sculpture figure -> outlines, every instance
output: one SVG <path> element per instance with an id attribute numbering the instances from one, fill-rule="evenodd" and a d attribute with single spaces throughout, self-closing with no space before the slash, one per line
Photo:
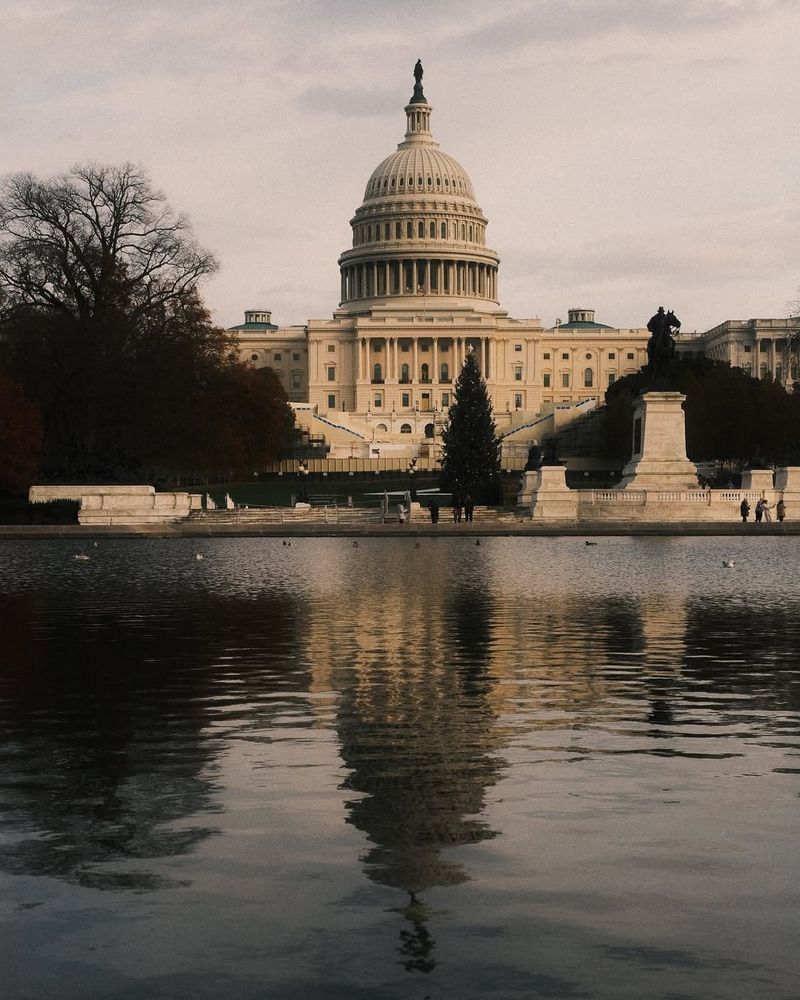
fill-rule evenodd
<path id="1" fill-rule="evenodd" d="M 677 332 L 681 325 L 673 311 L 665 311 L 663 306 L 659 306 L 657 313 L 647 322 L 647 328 L 651 335 L 647 346 L 649 379 L 652 386 L 665 386 L 669 384 L 668 370 L 670 362 L 674 356 L 676 348 L 673 332 Z"/>
<path id="2" fill-rule="evenodd" d="M 413 73 L 415 82 L 411 103 L 425 103 L 425 99 L 422 85 L 423 71 L 421 60 L 419 58 L 415 65 Z"/>

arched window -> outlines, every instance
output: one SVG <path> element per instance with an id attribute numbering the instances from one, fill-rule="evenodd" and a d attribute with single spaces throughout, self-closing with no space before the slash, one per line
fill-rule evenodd
<path id="1" fill-rule="evenodd" d="M 405 423 L 400 426 L 400 434 L 412 434 L 412 428 L 410 424 Z"/>
<path id="2" fill-rule="evenodd" d="M 376 363 L 373 367 L 373 382 L 378 383 L 383 382 L 382 375 L 382 367 L 380 363 Z"/>
<path id="3" fill-rule="evenodd" d="M 466 229 L 465 224 L 461 223 L 461 240 L 465 242 L 466 236 Z"/>
<path id="4" fill-rule="evenodd" d="M 395 238 L 400 240 L 402 233 L 402 226 L 400 222 L 396 222 L 395 227 Z"/>
<path id="5" fill-rule="evenodd" d="M 434 436 L 434 424 L 426 424 L 424 430 L 424 434 L 426 439 L 432 439 Z"/>
<path id="6" fill-rule="evenodd" d="M 442 222 L 440 226 L 440 236 L 442 240 L 446 239 L 447 231 L 447 227 L 445 222 Z"/>
<path id="7" fill-rule="evenodd" d="M 436 235 L 436 225 L 434 221 L 430 221 L 429 226 L 429 236 L 432 240 Z"/>
<path id="8" fill-rule="evenodd" d="M 589 388 L 593 386 L 593 370 L 590 368 L 586 368 L 584 371 L 584 387 Z"/>
<path id="9" fill-rule="evenodd" d="M 400 382 L 406 384 L 410 382 L 409 367 L 407 363 L 401 364 L 401 369 Z"/>
<path id="10" fill-rule="evenodd" d="M 421 381 L 425 382 L 429 382 L 429 365 L 426 363 L 422 363 L 420 371 L 421 377 Z"/>
<path id="11" fill-rule="evenodd" d="M 386 223 L 384 227 L 384 237 L 387 241 L 390 237 L 390 224 Z"/>
<path id="12" fill-rule="evenodd" d="M 445 362 L 441 364 L 440 373 L 440 381 L 449 381 L 449 364 Z"/>
<path id="13" fill-rule="evenodd" d="M 388 431 L 388 428 L 386 424 L 380 423 L 376 425 L 376 431 L 384 433 Z"/>
<path id="14" fill-rule="evenodd" d="M 424 238 L 424 222 L 419 220 L 418 225 L 418 238 Z"/>
<path id="15" fill-rule="evenodd" d="M 408 240 L 413 238 L 413 223 L 409 220 L 407 223 L 406 232 Z"/>
<path id="16" fill-rule="evenodd" d="M 469 241 L 472 242 L 473 240 L 473 227 L 471 223 L 469 226 Z"/>

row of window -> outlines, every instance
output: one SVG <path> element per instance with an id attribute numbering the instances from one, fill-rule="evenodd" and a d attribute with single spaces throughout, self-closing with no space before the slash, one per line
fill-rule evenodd
<path id="1" fill-rule="evenodd" d="M 594 369 L 586 368 L 583 374 L 583 388 L 594 388 Z M 381 384 L 384 380 L 382 364 L 375 363 L 372 370 L 372 382 Z M 411 382 L 409 364 L 402 364 L 400 371 L 400 384 Z M 428 363 L 423 363 L 420 367 L 420 381 L 424 383 L 430 381 L 430 369 Z M 447 363 L 441 363 L 439 382 L 450 382 L 449 366 Z M 561 388 L 569 388 L 571 384 L 571 372 L 561 372 Z M 545 371 L 542 375 L 542 386 L 549 389 L 552 385 L 552 373 Z M 327 378 L 329 382 L 336 382 L 336 366 L 327 366 Z M 518 366 L 514 368 L 514 381 L 522 381 L 522 368 Z M 608 386 L 616 381 L 616 372 L 607 372 Z M 767 366 L 762 366 L 765 372 Z"/>
<path id="2" fill-rule="evenodd" d="M 274 352 L 272 358 L 273 362 L 281 362 L 283 358 L 282 352 Z M 292 362 L 299 362 L 301 359 L 301 354 L 295 351 L 291 356 Z M 259 360 L 259 355 L 256 353 L 251 353 L 251 361 L 255 362 Z"/>
<path id="3" fill-rule="evenodd" d="M 405 392 L 401 394 L 401 408 L 406 409 L 411 409 L 411 393 Z M 338 408 L 337 394 L 331 392 L 327 397 L 328 409 L 333 410 Z M 373 407 L 379 409 L 383 407 L 383 392 L 376 392 L 373 397 Z M 431 401 L 429 393 L 422 393 L 422 410 L 427 411 L 430 407 Z M 446 409 L 450 404 L 450 392 L 443 392 L 441 395 L 441 406 Z M 400 433 L 411 433 L 411 425 L 402 425 L 400 429 Z M 388 430 L 384 426 L 382 430 Z"/>
<path id="4" fill-rule="evenodd" d="M 458 241 L 460 232 L 460 242 L 474 242 L 483 243 L 485 239 L 485 227 L 475 224 L 438 222 L 434 220 L 407 220 L 404 227 L 402 222 L 397 221 L 393 224 L 389 222 L 361 225 L 354 228 L 354 246 L 375 241 L 401 240 L 405 229 L 405 239 L 437 239 Z"/>
<path id="5" fill-rule="evenodd" d="M 374 408 L 379 409 L 383 407 L 384 398 L 382 391 L 376 391 L 373 395 L 372 403 Z M 411 409 L 411 394 L 408 392 L 402 392 L 400 404 L 402 409 Z M 429 410 L 431 402 L 430 393 L 422 393 L 422 410 L 425 411 Z M 441 395 L 441 405 L 445 408 L 450 405 L 450 392 L 443 392 Z"/>
<path id="6" fill-rule="evenodd" d="M 406 362 L 400 366 L 400 377 L 398 381 L 402 384 L 411 382 L 410 367 Z M 383 366 L 379 363 L 375 363 L 372 369 L 372 382 L 384 382 Z M 439 382 L 447 382 L 451 381 L 449 363 L 443 362 L 439 369 Z M 424 362 L 420 367 L 420 381 L 425 382 L 430 381 L 430 366 Z M 330 364 L 327 368 L 327 381 L 336 382 L 336 367 Z"/>
<path id="7" fill-rule="evenodd" d="M 367 197 L 373 197 L 393 191 L 434 190 L 466 193 L 466 187 L 462 179 L 453 177 L 445 177 L 417 174 L 415 183 L 415 175 L 410 174 L 406 176 L 378 178 L 369 182 L 367 190 Z"/>
<path id="8" fill-rule="evenodd" d="M 561 353 L 561 360 L 567 361 L 571 359 L 571 353 L 565 351 Z M 606 356 L 608 360 L 616 360 L 616 351 L 608 351 Z M 635 352 L 629 350 L 626 354 L 627 360 L 635 360 Z M 552 352 L 548 351 L 543 353 L 543 360 L 551 360 Z M 590 360 L 593 356 L 590 354 L 586 354 L 586 360 Z M 515 350 L 521 349 L 515 345 Z"/>
<path id="9" fill-rule="evenodd" d="M 448 353 L 450 345 L 447 340 L 439 340 L 438 349 L 440 353 Z M 372 352 L 377 353 L 383 352 L 383 344 L 378 340 L 372 342 Z M 418 346 L 420 351 L 424 353 L 430 351 L 430 343 L 426 341 L 419 341 Z M 411 341 L 401 341 L 400 350 L 407 353 L 411 348 Z M 336 344 L 327 344 L 327 353 L 335 353 Z M 616 352 L 607 351 L 607 360 L 616 360 Z M 635 360 L 635 352 L 628 351 L 625 358 L 630 361 Z M 561 359 L 567 361 L 571 359 L 571 354 L 567 352 L 561 352 Z M 543 360 L 552 360 L 552 352 L 547 351 L 543 353 Z M 522 344 L 514 343 L 514 351 L 518 353 L 522 352 Z M 590 360 L 593 355 L 587 354 L 585 359 Z M 253 360 L 257 360 L 257 355 L 253 355 Z M 299 356 L 295 354 L 294 359 L 298 360 Z M 276 355 L 276 360 L 280 360 L 280 356 Z"/>

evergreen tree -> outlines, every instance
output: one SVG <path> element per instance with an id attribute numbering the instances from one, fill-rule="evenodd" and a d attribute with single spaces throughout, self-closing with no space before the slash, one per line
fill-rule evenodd
<path id="1" fill-rule="evenodd" d="M 490 399 L 473 354 L 468 355 L 455 384 L 454 399 L 443 434 L 442 479 L 445 486 L 457 493 L 473 493 L 497 489 L 500 477 L 500 441 L 496 435 Z"/>

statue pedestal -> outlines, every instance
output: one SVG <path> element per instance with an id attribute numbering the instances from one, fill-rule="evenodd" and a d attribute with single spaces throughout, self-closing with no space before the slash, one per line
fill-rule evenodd
<path id="1" fill-rule="evenodd" d="M 686 397 L 677 391 L 652 391 L 643 393 L 636 402 L 634 410 L 633 447 L 632 458 L 623 470 L 622 477 L 617 489 L 685 490 L 698 487 L 697 468 L 686 456 L 685 429 L 685 416 L 682 405 Z"/>
<path id="2" fill-rule="evenodd" d="M 518 498 L 519 503 L 530 503 L 532 520 L 577 520 L 578 508 L 578 494 L 566 485 L 566 466 L 558 465 L 544 465 L 535 471 L 525 473 L 521 492 Z"/>
<path id="3" fill-rule="evenodd" d="M 780 492 L 780 496 L 775 499 L 783 499 L 786 511 L 786 517 L 791 520 L 800 519 L 800 467 L 782 467 L 775 470 L 775 490 Z"/>
<path id="4" fill-rule="evenodd" d="M 743 471 L 741 486 L 742 490 L 756 490 L 760 492 L 769 491 L 773 491 L 773 471 L 770 469 L 751 469 Z"/>

